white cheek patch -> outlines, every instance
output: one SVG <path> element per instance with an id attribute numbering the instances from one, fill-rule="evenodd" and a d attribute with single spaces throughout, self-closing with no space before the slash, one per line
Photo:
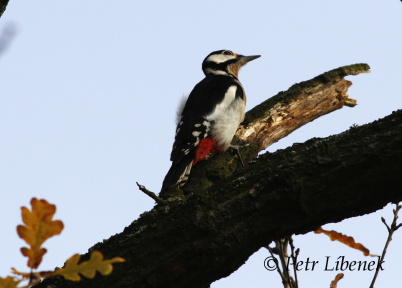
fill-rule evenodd
<path id="1" fill-rule="evenodd" d="M 216 54 L 209 56 L 206 60 L 206 61 L 211 62 L 218 63 L 216 64 L 222 63 L 235 58 L 235 56 L 233 55 L 217 54 Z"/>

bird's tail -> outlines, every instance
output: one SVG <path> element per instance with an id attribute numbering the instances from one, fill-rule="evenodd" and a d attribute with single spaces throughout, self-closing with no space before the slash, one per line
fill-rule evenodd
<path id="1" fill-rule="evenodd" d="M 193 156 L 187 155 L 186 156 L 178 162 L 174 163 L 172 163 L 172 165 L 165 177 L 162 186 L 159 196 L 162 197 L 164 193 L 165 193 L 169 186 L 175 185 L 179 185 L 180 186 L 184 185 L 188 178 L 192 167 L 193 161 Z"/>

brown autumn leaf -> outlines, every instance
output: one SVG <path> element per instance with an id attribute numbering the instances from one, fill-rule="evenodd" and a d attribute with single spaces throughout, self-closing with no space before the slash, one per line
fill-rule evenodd
<path id="1" fill-rule="evenodd" d="M 14 268 L 11 268 L 12 272 L 12 274 L 20 276 L 23 279 L 28 280 L 31 282 L 39 282 L 42 277 L 41 274 L 47 272 L 32 272 L 34 271 L 28 272 L 21 272 Z"/>
<path id="2" fill-rule="evenodd" d="M 11 268 L 13 274 L 16 275 L 20 276 L 25 279 L 27 279 L 31 278 L 32 272 L 26 273 L 28 272 L 21 272 L 19 271 L 15 268 Z"/>
<path id="3" fill-rule="evenodd" d="M 53 217 L 56 211 L 56 206 L 45 201 L 47 200 L 32 198 L 30 203 L 32 208 L 32 211 L 25 207 L 21 207 L 22 220 L 25 225 L 17 225 L 17 234 L 29 245 L 29 248 L 25 247 L 21 248 L 21 253 L 28 258 L 28 267 L 35 269 L 38 268 L 43 256 L 48 251 L 40 246 L 50 237 L 60 234 L 64 226 L 61 220 L 52 220 Z"/>
<path id="4" fill-rule="evenodd" d="M 0 288 L 17 288 L 19 283 L 22 281 L 20 280 L 16 280 L 14 277 L 10 276 L 5 277 L 7 278 L 0 277 Z"/>
<path id="5" fill-rule="evenodd" d="M 13 274 L 19 276 L 23 279 L 19 280 L 22 281 L 26 280 L 30 282 L 26 285 L 24 286 L 20 286 L 17 288 L 28 288 L 32 287 L 40 282 L 42 277 L 40 274 L 44 272 L 33 272 L 33 271 L 28 273 L 26 272 L 21 272 L 14 268 L 11 268 Z"/>
<path id="6" fill-rule="evenodd" d="M 113 263 L 123 262 L 126 260 L 120 257 L 116 257 L 112 259 L 104 260 L 102 253 L 98 251 L 92 252 L 89 260 L 78 263 L 80 259 L 80 255 L 76 254 L 69 258 L 66 262 L 64 267 L 56 270 L 46 275 L 49 276 L 62 275 L 65 279 L 73 281 L 80 281 L 81 277 L 79 274 L 91 279 L 95 277 L 97 271 L 101 274 L 105 276 L 110 274 L 113 270 Z"/>
<path id="7" fill-rule="evenodd" d="M 330 288 L 337 288 L 337 284 L 339 280 L 341 280 L 344 276 L 344 274 L 342 273 L 338 273 L 333 281 L 331 281 Z"/>
<path id="8" fill-rule="evenodd" d="M 331 240 L 334 241 L 336 240 L 350 247 L 361 251 L 366 256 L 375 256 L 377 255 L 372 255 L 369 250 L 365 246 L 360 243 L 355 243 L 354 238 L 335 231 L 333 230 L 330 231 L 322 229 L 322 227 L 321 227 L 313 232 L 318 234 L 322 233 L 330 237 Z"/>

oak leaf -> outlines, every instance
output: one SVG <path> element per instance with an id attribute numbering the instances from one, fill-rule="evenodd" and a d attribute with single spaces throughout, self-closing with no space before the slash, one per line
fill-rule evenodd
<path id="1" fill-rule="evenodd" d="M 80 259 L 80 255 L 76 254 L 69 258 L 66 262 L 64 267 L 57 270 L 47 275 L 48 276 L 62 275 L 65 279 L 73 281 L 80 281 L 81 277 L 79 274 L 91 279 L 95 276 L 97 271 L 101 274 L 105 276 L 110 274 L 113 270 L 113 263 L 124 262 L 125 260 L 120 257 L 116 257 L 112 259 L 104 260 L 102 253 L 98 251 L 94 251 L 91 255 L 89 260 L 78 263 Z"/>
<path id="2" fill-rule="evenodd" d="M 19 283 L 22 281 L 20 280 L 16 280 L 14 277 L 10 276 L 5 277 L 7 278 L 0 277 L 0 288 L 17 288 Z"/>
<path id="3" fill-rule="evenodd" d="M 61 220 L 52 220 L 56 210 L 56 206 L 45 201 L 47 200 L 32 198 L 30 203 L 32 207 L 32 211 L 25 207 L 21 207 L 22 220 L 25 225 L 17 225 L 17 234 L 29 245 L 29 248 L 25 247 L 21 248 L 21 253 L 28 258 L 28 267 L 35 269 L 40 265 L 43 255 L 48 251 L 40 246 L 50 237 L 60 234 L 64 226 Z"/>
<path id="4" fill-rule="evenodd" d="M 366 256 L 376 256 L 369 253 L 371 252 L 365 246 L 360 243 L 355 243 L 354 238 L 343 234 L 333 230 L 330 231 L 322 229 L 322 227 L 321 227 L 313 232 L 318 234 L 322 233 L 328 236 L 329 236 L 332 241 L 338 241 L 350 247 L 361 251 Z"/>

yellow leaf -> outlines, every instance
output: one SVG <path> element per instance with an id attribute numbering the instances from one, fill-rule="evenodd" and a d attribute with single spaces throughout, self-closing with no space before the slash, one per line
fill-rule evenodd
<path id="1" fill-rule="evenodd" d="M 0 288 L 17 288 L 18 284 L 22 281 L 21 280 L 17 280 L 13 277 L 12 276 L 8 276 L 5 278 L 0 277 Z"/>
<path id="2" fill-rule="evenodd" d="M 360 243 L 355 242 L 353 237 L 348 236 L 332 230 L 330 231 L 325 230 L 320 227 L 320 228 L 314 231 L 316 233 L 322 233 L 330 237 L 331 240 L 334 241 L 336 240 L 350 247 L 361 251 L 366 256 L 376 256 L 369 253 L 371 252 L 365 246 Z"/>
<path id="3" fill-rule="evenodd" d="M 88 261 L 84 261 L 78 264 L 80 258 L 80 254 L 76 254 L 69 258 L 66 262 L 64 267 L 57 270 L 47 275 L 47 276 L 62 275 L 65 279 L 73 281 L 80 281 L 81 277 L 79 274 L 91 279 L 95 277 L 97 271 L 103 275 L 108 275 L 112 272 L 113 268 L 113 263 L 124 262 L 125 260 L 120 257 L 116 257 L 112 259 L 104 260 L 102 254 L 98 251 L 93 251 Z"/>
<path id="4" fill-rule="evenodd" d="M 21 253 L 28 258 L 28 267 L 36 269 L 42 261 L 42 257 L 46 253 L 46 249 L 40 247 L 50 237 L 60 234 L 64 226 L 60 220 L 52 220 L 53 217 L 56 211 L 56 206 L 49 203 L 45 200 L 41 199 L 32 198 L 30 203 L 32 207 L 32 211 L 25 207 L 21 207 L 22 220 L 25 225 L 17 225 L 17 234 L 29 245 L 29 249 L 25 247 L 21 248 Z"/>

